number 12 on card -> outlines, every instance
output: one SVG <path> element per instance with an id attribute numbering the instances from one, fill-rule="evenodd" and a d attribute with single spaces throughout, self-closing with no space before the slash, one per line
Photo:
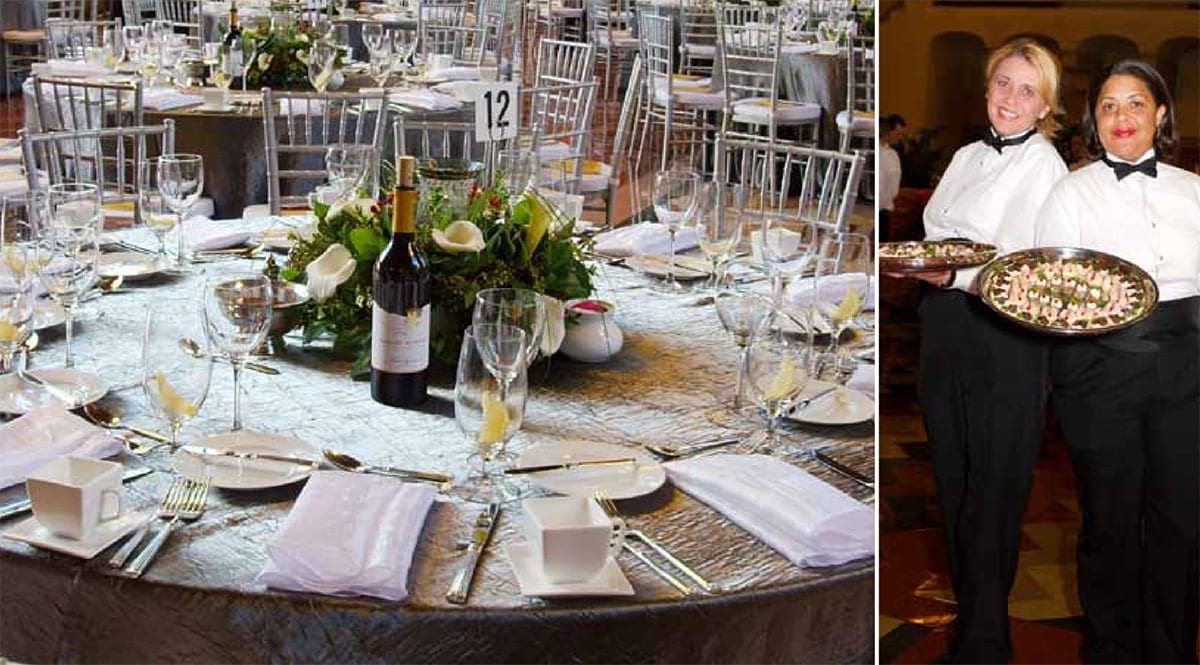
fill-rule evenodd
<path id="1" fill-rule="evenodd" d="M 475 100 L 475 130 L 477 142 L 491 142 L 515 138 L 518 136 L 519 122 L 519 113 L 518 104 L 519 100 L 518 85 L 514 82 L 505 82 L 489 85 L 481 89 Z"/>

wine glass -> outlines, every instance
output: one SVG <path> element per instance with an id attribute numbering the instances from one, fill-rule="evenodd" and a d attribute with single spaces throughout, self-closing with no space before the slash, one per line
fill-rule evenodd
<path id="1" fill-rule="evenodd" d="M 701 180 L 700 175 L 692 171 L 659 171 L 655 176 L 653 194 L 653 204 L 656 216 L 660 222 L 666 225 L 669 235 L 669 267 L 665 290 L 672 293 L 679 292 L 681 288 L 675 277 L 675 253 L 677 232 L 694 216 L 698 205 Z"/>
<path id="2" fill-rule="evenodd" d="M 127 25 L 122 28 L 122 35 L 123 51 L 122 60 L 125 62 L 130 62 L 139 58 L 145 38 L 144 29 L 140 26 Z"/>
<path id="3" fill-rule="evenodd" d="M 752 337 L 772 311 L 772 306 L 769 299 L 759 294 L 735 290 L 724 290 L 714 295 L 714 303 L 720 322 L 740 351 L 735 383 L 732 405 L 721 411 L 714 414 L 712 419 L 719 424 L 726 424 L 740 420 L 758 409 L 752 405 L 748 408 L 744 400 L 744 379 L 748 362 L 748 353 Z"/>
<path id="4" fill-rule="evenodd" d="M 363 24 L 362 29 L 362 38 L 369 52 L 373 54 L 382 49 L 385 42 L 386 32 L 386 28 L 382 23 L 374 21 L 368 21 Z"/>
<path id="5" fill-rule="evenodd" d="M 90 228 L 99 232 L 102 224 L 100 189 L 95 184 L 74 182 L 53 184 L 49 188 L 46 201 L 47 205 L 48 219 L 51 225 L 64 228 Z"/>
<path id="6" fill-rule="evenodd" d="M 177 268 L 182 269 L 185 265 L 185 235 L 183 231 L 183 224 L 186 214 L 199 198 L 204 188 L 204 168 L 202 155 L 178 153 L 162 155 L 158 159 L 158 177 L 159 189 L 167 206 L 177 215 Z"/>
<path id="7" fill-rule="evenodd" d="M 536 187 L 538 179 L 538 160 L 536 154 L 532 150 L 513 149 L 509 150 L 501 150 L 498 154 L 497 168 L 502 176 L 510 207 L 526 191 Z"/>
<path id="8" fill-rule="evenodd" d="M 65 313 L 65 330 L 66 346 L 64 367 L 74 367 L 73 342 L 73 327 L 75 310 L 80 298 L 95 282 L 99 252 L 98 232 L 92 227 L 70 227 L 52 226 L 39 229 L 35 261 L 41 282 L 46 291 L 63 306 Z"/>
<path id="9" fill-rule="evenodd" d="M 803 274 L 810 269 L 812 255 L 816 248 L 819 232 L 815 225 L 790 218 L 767 216 L 760 220 L 759 228 L 752 239 L 753 252 L 761 259 L 772 284 L 772 297 L 776 307 L 781 307 L 787 276 Z"/>
<path id="10" fill-rule="evenodd" d="M 394 65 L 394 51 L 390 42 L 391 34 L 387 33 L 384 38 L 384 42 L 379 49 L 369 50 L 369 69 L 371 77 L 379 87 L 383 87 L 391 75 Z"/>
<path id="11" fill-rule="evenodd" d="M 829 328 L 831 337 L 826 357 L 838 376 L 853 371 L 852 358 L 842 358 L 839 352 L 840 337 L 850 325 L 863 311 L 871 294 L 871 284 L 873 269 L 870 238 L 853 232 L 827 236 L 821 241 L 818 255 L 818 270 L 813 289 L 812 304 L 816 314 L 820 315 Z"/>
<path id="12" fill-rule="evenodd" d="M 166 237 L 176 226 L 175 215 L 171 212 L 159 187 L 158 174 L 158 164 L 148 160 L 139 164 L 138 201 L 138 213 L 141 224 L 152 231 L 158 245 L 157 256 L 158 265 L 165 266 L 170 262 L 166 247 Z"/>
<path id="13" fill-rule="evenodd" d="M 205 334 L 212 346 L 220 350 L 229 360 L 233 368 L 234 384 L 234 419 L 232 431 L 242 430 L 240 403 L 240 380 L 241 372 L 252 350 L 262 344 L 266 337 L 272 317 L 273 293 L 270 279 L 260 274 L 224 275 L 210 278 L 206 284 L 203 307 Z"/>
<path id="14" fill-rule="evenodd" d="M 335 60 L 337 52 L 333 46 L 322 42 L 315 42 L 309 52 L 309 59 L 307 67 L 309 81 L 315 90 L 320 93 L 325 93 L 333 73 Z"/>
<path id="15" fill-rule="evenodd" d="M 326 147 L 326 167 L 330 184 L 337 188 L 339 196 L 345 196 L 360 179 L 372 161 L 373 153 L 372 146 L 360 144 L 342 143 L 335 143 Z"/>
<path id="16" fill-rule="evenodd" d="M 195 416 L 205 401 L 210 385 L 213 363 L 212 354 L 194 354 L 187 352 L 181 344 L 182 339 L 202 340 L 198 317 L 191 308 L 192 301 L 169 303 L 165 306 L 148 308 L 142 336 L 141 377 L 143 392 L 152 411 L 169 424 L 171 439 L 170 444 L 172 451 L 179 447 L 179 432 L 183 424 Z"/>
<path id="17" fill-rule="evenodd" d="M 407 69 L 409 65 L 409 61 L 415 49 L 417 34 L 415 30 L 407 29 L 390 29 L 391 40 L 394 56 L 394 64 L 398 66 L 402 71 Z"/>
<path id="18" fill-rule="evenodd" d="M 530 289 L 510 288 L 493 288 L 479 291 L 476 295 L 472 319 L 472 324 L 501 323 L 515 326 L 525 333 L 525 356 L 527 363 L 531 363 L 536 359 L 546 325 L 546 311 L 544 301 L 540 295 Z"/>
<path id="19" fill-rule="evenodd" d="M 515 497 L 512 488 L 506 486 L 490 465 L 504 450 L 508 442 L 521 427 L 527 396 L 527 375 L 524 354 L 524 331 L 505 324 L 488 323 L 468 327 L 464 334 L 459 356 L 454 393 L 455 420 L 473 451 L 470 457 L 478 459 L 477 469 L 470 474 L 461 489 L 465 500 L 482 502 Z M 496 354 L 503 356 L 503 365 L 512 372 L 507 380 L 498 378 L 491 364 L 497 360 Z M 508 340 L 502 348 L 492 347 L 492 341 Z"/>
<path id="20" fill-rule="evenodd" d="M 238 75 L 239 64 L 236 60 L 232 47 L 222 44 L 217 47 L 216 63 L 212 71 L 212 80 L 215 86 L 223 91 L 226 95 L 234 79 Z"/>
<path id="21" fill-rule="evenodd" d="M 0 277 L 0 373 L 9 372 L 13 358 L 29 334 L 36 300 L 33 291 L 34 253 L 36 249 L 27 242 L 9 240 L 7 234 L 1 244 L 4 263 L 8 271 Z"/>
<path id="22" fill-rule="evenodd" d="M 698 207 L 699 222 L 697 226 L 700 248 L 710 260 L 712 272 L 709 283 L 714 292 L 724 283 L 730 258 L 743 239 L 743 224 L 740 204 L 742 189 L 740 185 L 728 189 L 719 182 L 708 183 L 702 190 L 701 201 Z"/>
<path id="23" fill-rule="evenodd" d="M 781 451 L 778 429 L 778 419 L 796 404 L 812 373 L 812 352 L 811 337 L 806 335 L 797 337 L 784 332 L 785 326 L 776 324 L 783 313 L 776 311 L 768 315 L 761 324 L 750 345 L 747 356 L 747 375 L 752 393 L 758 405 L 765 411 L 767 418 L 766 437 L 749 452 L 764 449 L 768 452 Z"/>

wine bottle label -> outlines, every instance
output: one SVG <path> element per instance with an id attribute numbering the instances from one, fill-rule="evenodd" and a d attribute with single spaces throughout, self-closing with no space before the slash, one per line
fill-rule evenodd
<path id="1" fill-rule="evenodd" d="M 372 347 L 371 362 L 373 369 L 394 374 L 414 373 L 425 370 L 429 363 L 430 310 L 429 303 L 418 309 L 414 308 L 404 315 L 388 312 L 375 303 L 373 308 L 372 325 Z"/>

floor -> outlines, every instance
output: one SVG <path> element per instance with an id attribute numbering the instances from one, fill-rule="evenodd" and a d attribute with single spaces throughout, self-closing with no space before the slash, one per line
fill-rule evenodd
<path id="1" fill-rule="evenodd" d="M 927 441 L 916 399 L 915 374 L 919 334 L 916 321 L 917 289 L 907 281 L 884 279 L 880 282 L 881 341 L 879 474 L 881 479 L 879 545 L 879 661 L 885 663 L 936 663 L 946 652 L 955 609 L 945 561 Z M 1050 422 L 1035 473 L 1035 484 L 1026 516 L 1019 569 L 1009 602 L 1014 644 L 1014 663 L 1078 663 L 1082 636 L 1080 614 L 1075 585 L 1075 537 L 1080 519 L 1074 496 L 1074 481 L 1064 445 Z M 893 218 L 893 240 L 919 238 L 919 200 L 910 200 Z"/>

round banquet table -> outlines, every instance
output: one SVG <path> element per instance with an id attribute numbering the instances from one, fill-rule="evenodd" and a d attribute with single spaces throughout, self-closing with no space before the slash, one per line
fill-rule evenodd
<path id="1" fill-rule="evenodd" d="M 523 598 L 501 545 L 520 540 L 520 504 L 507 505 L 483 558 L 467 606 L 450 605 L 444 597 L 462 557 L 454 543 L 467 537 L 480 506 L 441 497 L 428 515 L 408 578 L 409 598 L 403 603 L 280 592 L 255 581 L 266 560 L 266 546 L 302 489 L 299 484 L 258 491 L 213 490 L 202 519 L 179 528 L 141 579 L 120 578 L 104 565 L 112 549 L 87 562 L 0 538 L 0 654 L 20 662 L 872 662 L 874 650 L 874 565 L 870 559 L 831 568 L 800 568 L 711 509 L 667 484 L 650 495 L 619 503 L 631 526 L 644 530 L 725 589 L 712 596 L 682 597 L 632 557 L 618 559 L 636 592 L 633 597 L 550 600 Z M 649 297 L 650 278 L 616 267 L 602 267 L 596 278 L 600 296 L 617 302 L 626 342 L 619 356 L 606 364 L 584 365 L 557 357 L 532 369 L 530 402 L 516 449 L 566 439 L 637 445 L 646 442 L 682 443 L 721 434 L 703 415 L 729 393 L 737 353 L 710 308 L 696 308 L 694 295 Z M 373 462 L 463 474 L 469 449 L 452 418 L 452 373 L 434 373 L 428 405 L 418 412 L 388 408 L 370 400 L 368 385 L 349 379 L 346 366 L 318 348 L 302 348 L 291 342 L 284 353 L 266 361 L 281 370 L 279 377 L 245 373 L 242 406 L 247 428 L 287 433 L 319 446 L 336 447 Z M 197 296 L 203 278 L 263 265 L 235 260 L 206 264 L 192 276 L 135 284 L 133 293 L 105 296 L 95 303 L 101 313 L 76 327 L 78 363 L 120 386 L 137 381 L 140 331 L 147 307 L 177 296 Z M 796 425 L 786 428 L 788 439 L 828 445 L 832 454 L 869 473 L 874 457 L 872 422 L 847 427 Z M 229 428 L 232 382 L 227 365 L 216 365 L 207 402 L 196 420 L 184 427 L 184 440 Z M 171 477 L 160 472 L 126 486 L 127 506 L 150 511 Z M 123 389 L 104 398 L 135 424 L 156 426 L 138 390 Z M 62 361 L 61 335 L 43 330 L 43 347 L 32 358 L 33 366 L 55 366 Z M 860 500 L 870 498 L 868 491 L 811 463 L 789 460 Z M 167 470 L 171 459 L 153 454 L 126 462 Z M 18 487 L 0 492 L 0 505 L 23 494 Z"/>

